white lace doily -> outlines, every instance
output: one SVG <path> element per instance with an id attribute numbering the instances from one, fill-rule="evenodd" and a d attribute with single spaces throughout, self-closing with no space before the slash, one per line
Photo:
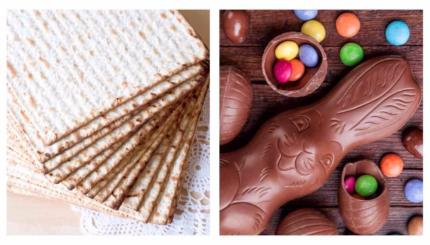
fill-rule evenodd
<path id="1" fill-rule="evenodd" d="M 72 208 L 81 214 L 80 227 L 83 234 L 102 235 L 147 235 L 204 234 L 209 234 L 209 216 L 210 180 L 209 151 L 209 92 L 206 97 L 202 113 L 198 125 L 193 146 L 190 154 L 187 172 L 185 177 L 173 222 L 168 225 L 160 225 L 144 224 L 134 220 L 117 217 L 75 206 Z"/>

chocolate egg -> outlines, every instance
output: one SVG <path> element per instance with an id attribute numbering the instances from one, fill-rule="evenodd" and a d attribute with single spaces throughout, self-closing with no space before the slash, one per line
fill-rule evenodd
<path id="1" fill-rule="evenodd" d="M 222 66 L 220 70 L 220 141 L 221 145 L 228 143 L 238 135 L 248 118 L 252 103 L 252 95 L 253 95 L 251 83 L 240 70 L 231 66 Z"/>
<path id="2" fill-rule="evenodd" d="M 282 221 L 279 225 L 276 232 L 277 235 L 338 235 L 336 224 L 331 220 L 323 213 L 318 210 L 309 208 L 305 208 L 296 210 L 288 214 Z"/>
<path id="3" fill-rule="evenodd" d="M 418 158 L 422 158 L 423 148 L 423 132 L 421 129 L 414 127 L 405 130 L 403 134 L 402 141 L 403 144 L 406 149 L 412 154 Z"/>
<path id="4" fill-rule="evenodd" d="M 234 43 L 240 43 L 244 42 L 247 36 L 249 29 L 249 22 L 250 18 L 247 12 L 243 10 L 226 10 L 223 14 L 222 18 L 223 28 L 224 32 L 230 41 Z"/>
<path id="5" fill-rule="evenodd" d="M 340 184 L 338 192 L 338 198 L 339 210 L 346 227 L 351 231 L 357 234 L 367 235 L 376 233 L 386 222 L 388 217 L 390 204 L 388 187 L 385 184 L 385 180 L 381 172 L 376 164 L 369 160 L 363 160 L 353 163 L 349 163 L 344 166 L 341 177 L 341 183 L 345 181 L 346 176 L 371 175 L 379 182 L 379 190 L 376 196 L 366 199 L 360 198 L 360 196 L 354 196 L 347 192 L 344 185 Z"/>
<path id="6" fill-rule="evenodd" d="M 407 229 L 409 235 L 422 235 L 423 231 L 423 217 L 420 215 L 418 215 L 413 217 L 409 220 Z"/>

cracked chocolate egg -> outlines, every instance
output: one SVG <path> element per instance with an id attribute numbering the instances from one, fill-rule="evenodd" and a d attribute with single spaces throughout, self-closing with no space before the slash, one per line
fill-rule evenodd
<path id="1" fill-rule="evenodd" d="M 349 163 L 344 166 L 341 177 L 341 184 L 345 180 L 346 176 L 350 176 L 371 175 L 378 181 L 378 189 L 374 195 L 366 198 L 352 195 L 346 190 L 344 185 L 339 185 L 338 196 L 339 210 L 346 227 L 355 234 L 368 235 L 376 233 L 386 222 L 388 217 L 390 201 L 388 188 L 385 184 L 385 180 L 383 174 L 375 163 L 369 160 L 363 160 L 353 163 Z"/>
<path id="2" fill-rule="evenodd" d="M 305 208 L 303 209 L 299 209 L 292 212 L 287 215 L 278 226 L 276 234 L 279 235 L 338 235 L 336 224 L 325 215 L 325 214 L 318 210 L 309 208 Z"/>
<path id="3" fill-rule="evenodd" d="M 252 97 L 253 95 L 251 83 L 239 69 L 231 66 L 222 66 L 220 70 L 220 141 L 221 145 L 228 143 L 234 139 L 240 132 L 242 128 L 247 121 L 252 104 Z"/>

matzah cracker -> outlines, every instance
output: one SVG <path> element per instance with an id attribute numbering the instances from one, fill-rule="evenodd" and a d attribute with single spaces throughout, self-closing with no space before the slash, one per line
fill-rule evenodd
<path id="1" fill-rule="evenodd" d="M 93 197 L 98 201 L 103 202 L 113 191 L 122 180 L 124 178 L 126 178 L 129 173 L 132 169 L 136 168 L 137 161 L 144 155 L 151 155 L 152 153 L 158 146 L 163 139 L 164 138 L 169 138 L 168 134 L 173 126 L 181 118 L 183 105 L 175 110 L 174 114 L 172 114 L 173 119 L 165 122 L 160 130 L 161 134 L 156 134 L 150 139 L 142 141 L 136 148 L 134 151 L 129 153 L 114 169 L 112 172 L 100 181 L 87 193 L 89 197 L 93 196 L 92 190 L 96 188 L 98 193 Z M 106 179 L 106 184 L 99 190 L 99 184 L 103 184 Z"/>
<path id="2" fill-rule="evenodd" d="M 195 79 L 191 79 L 189 82 L 182 84 L 176 89 L 170 92 L 140 112 L 105 136 L 97 140 L 91 145 L 84 149 L 81 149 L 73 154 L 80 153 L 70 158 L 64 163 L 53 161 L 49 161 L 43 164 L 44 168 L 46 172 L 50 171 L 52 172 L 48 174 L 53 177 L 56 182 L 60 180 L 65 176 L 64 172 L 71 172 L 65 170 L 71 170 L 73 171 L 77 168 L 71 166 L 81 166 L 89 161 L 116 142 L 117 142 L 127 137 L 150 118 L 152 116 L 174 103 L 195 88 L 199 84 L 198 80 L 202 78 L 198 75 Z M 58 156 L 65 155 L 62 154 Z"/>
<path id="3" fill-rule="evenodd" d="M 8 190 L 18 193 L 36 195 L 51 198 L 58 198 L 77 205 L 92 209 L 96 211 L 103 212 L 114 215 L 132 218 L 140 220 L 142 219 L 137 211 L 130 212 L 132 211 L 125 212 L 121 210 L 114 210 L 107 207 L 94 200 L 84 196 L 76 191 L 70 191 L 64 188 L 60 185 L 53 185 L 40 173 L 36 173 L 34 166 L 30 163 L 25 164 L 19 163 L 15 165 L 8 162 L 7 168 L 8 180 Z M 25 156 L 25 153 L 21 154 Z"/>
<path id="4" fill-rule="evenodd" d="M 129 119 L 132 112 L 141 110 L 150 103 L 157 104 L 161 108 L 176 97 L 178 98 L 190 88 L 189 82 L 182 82 L 190 79 L 205 71 L 201 64 L 192 66 L 162 82 L 154 87 L 108 112 L 102 117 L 98 117 L 79 129 L 61 139 L 53 144 L 48 146 L 44 145 L 36 133 L 37 132 L 31 122 L 28 122 L 26 126 L 19 125 L 28 135 L 34 149 L 34 158 L 46 165 L 48 170 L 52 169 L 53 167 L 66 160 L 78 152 L 91 144 L 96 140 L 106 135 Z M 15 117 L 21 117 L 19 108 L 21 107 L 12 91 L 10 91 L 9 104 L 8 106 L 15 115 Z M 171 93 L 167 99 L 165 94 L 173 89 L 178 92 Z"/>
<path id="5" fill-rule="evenodd" d="M 49 10 L 32 11 L 24 10 L 9 10 L 7 16 L 8 33 L 7 47 L 8 86 L 17 96 L 23 106 L 22 111 L 26 118 L 33 123 L 43 143 L 49 145 L 64 137 L 95 118 L 140 94 L 188 66 L 206 59 L 207 51 L 190 26 L 177 11 L 152 10 L 126 11 Z M 26 125 L 25 121 L 21 124 Z"/>
<path id="6" fill-rule="evenodd" d="M 199 108 L 194 112 L 198 115 L 193 118 L 192 126 L 189 128 L 193 129 L 189 131 L 188 130 L 185 136 L 185 140 L 180 151 L 178 156 L 176 158 L 173 168 L 170 173 L 170 176 L 161 195 L 159 197 L 159 201 L 156 207 L 152 211 L 150 219 L 150 223 L 159 224 L 166 224 L 171 222 L 172 216 L 174 212 L 175 206 L 175 202 L 179 193 L 181 182 L 182 177 L 184 173 L 184 167 L 188 159 L 189 151 L 193 141 L 195 131 L 198 121 L 199 116 L 208 87 L 208 81 L 204 86 L 204 90 L 199 98 L 197 105 Z"/>
<path id="7" fill-rule="evenodd" d="M 107 146 L 110 147 L 102 151 L 98 151 L 94 154 L 91 155 L 95 157 L 89 157 L 84 153 L 93 151 L 92 145 L 87 148 L 82 152 L 73 158 L 66 162 L 61 164 L 56 168 L 46 174 L 48 178 L 54 182 L 54 183 L 58 183 L 72 174 L 71 179 L 76 180 L 74 179 L 82 178 L 87 172 L 77 171 L 84 167 L 97 166 L 113 154 L 120 148 L 128 142 L 133 142 L 134 146 L 141 139 L 147 135 L 154 128 L 158 126 L 162 118 L 168 113 L 163 112 L 158 114 L 153 117 L 147 122 L 142 126 L 136 130 L 129 133 L 130 137 L 127 135 L 123 136 L 118 142 L 113 142 L 113 145 Z"/>
<path id="8" fill-rule="evenodd" d="M 129 165 L 133 165 L 133 168 L 131 172 L 127 173 L 127 175 L 115 189 L 107 199 L 103 203 L 108 206 L 114 208 L 118 208 L 120 203 L 122 202 L 125 196 L 129 191 L 132 185 L 135 183 L 136 179 L 142 171 L 150 157 L 150 155 L 146 154 L 142 156 L 138 155 L 135 156 L 137 160 L 137 164 L 129 163 Z M 181 120 L 177 120 L 177 125 L 175 128 L 174 138 L 170 145 L 168 149 L 170 150 L 172 147 L 175 151 L 176 148 L 180 147 L 180 144 L 183 132 L 186 130 L 186 126 L 191 119 L 192 113 L 195 106 L 196 101 L 195 97 L 201 89 L 197 89 L 192 97 L 185 99 L 187 106 L 186 106 L 184 115 Z M 163 161 L 168 162 L 169 160 L 168 158 Z"/>

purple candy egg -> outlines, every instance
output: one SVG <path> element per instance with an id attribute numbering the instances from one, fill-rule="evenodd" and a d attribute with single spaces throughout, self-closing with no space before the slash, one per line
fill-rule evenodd
<path id="1" fill-rule="evenodd" d="M 312 46 L 308 44 L 304 44 L 300 46 L 299 55 L 299 57 L 302 62 L 306 67 L 310 67 L 311 68 L 317 66 L 319 61 L 319 56 L 317 50 Z"/>
<path id="2" fill-rule="evenodd" d="M 346 177 L 344 181 L 344 186 L 348 193 L 353 194 L 355 191 L 355 183 L 356 181 L 354 176 L 348 176 L 350 177 Z"/>
<path id="3" fill-rule="evenodd" d="M 279 83 L 287 83 L 292 73 L 292 66 L 290 62 L 283 60 L 277 60 L 277 61 L 274 66 L 273 71 L 273 73 L 276 79 Z"/>

